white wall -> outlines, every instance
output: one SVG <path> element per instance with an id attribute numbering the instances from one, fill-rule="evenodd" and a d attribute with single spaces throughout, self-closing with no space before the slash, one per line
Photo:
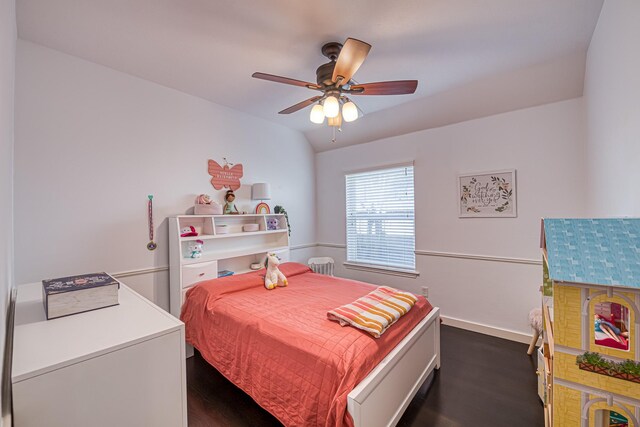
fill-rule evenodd
<path id="1" fill-rule="evenodd" d="M 546 216 L 564 217 L 581 216 L 585 210 L 584 131 L 582 99 L 574 99 L 480 119 L 321 153 L 316 156 L 318 217 L 317 237 L 320 242 L 330 244 L 321 246 L 321 254 L 336 257 L 339 275 L 380 284 L 395 286 L 420 293 L 420 286 L 428 285 L 430 302 L 442 308 L 443 316 L 506 330 L 504 335 L 513 338 L 525 338 L 519 333 L 528 333 L 527 316 L 530 309 L 539 306 L 541 277 L 539 241 L 540 218 Z M 345 206 L 344 173 L 351 170 L 415 160 L 416 250 L 431 253 L 417 256 L 417 270 L 422 274 L 416 279 L 344 269 L 341 262 L 345 256 Z M 517 168 L 518 218 L 457 218 L 456 174 L 476 171 Z M 516 262 L 461 258 L 465 255 L 516 258 Z M 454 257 L 436 256 L 431 252 L 446 252 Z"/>
<path id="2" fill-rule="evenodd" d="M 594 216 L 640 216 L 640 198 L 637 193 L 640 182 L 640 168 L 638 164 L 640 154 L 640 0 L 605 0 L 588 52 L 584 94 L 587 116 L 588 139 L 587 152 L 589 199 L 589 213 Z"/>
<path id="3" fill-rule="evenodd" d="M 15 184 L 16 282 L 23 283 L 68 274 L 98 271 L 118 272 L 168 266 L 167 216 L 185 213 L 198 193 L 207 193 L 222 201 L 223 191 L 213 190 L 207 170 L 207 158 L 243 163 L 245 174 L 236 202 L 240 209 L 251 210 L 256 204 L 250 200 L 250 183 L 269 182 L 272 187 L 271 207 L 279 203 L 287 208 L 292 223 L 292 246 L 315 242 L 314 154 L 301 133 L 135 77 L 28 42 L 19 40 L 17 50 Z M 124 281 L 163 307 L 168 308 L 168 272 L 127 277 Z M 154 194 L 155 222 L 159 247 L 154 253 L 147 250 L 147 194 Z M 212 75 L 212 85 L 219 84 Z"/>
<path id="4" fill-rule="evenodd" d="M 9 292 L 13 285 L 13 167 L 14 145 L 14 83 L 15 67 L 16 29 L 15 0 L 0 0 L 0 356 L 4 354 L 6 319 Z M 4 411 L 1 412 L 0 426 L 4 424 Z M 0 375 L 4 371 L 0 368 Z"/>

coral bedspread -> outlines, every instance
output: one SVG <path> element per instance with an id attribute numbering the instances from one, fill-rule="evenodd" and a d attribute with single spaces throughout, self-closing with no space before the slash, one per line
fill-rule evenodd
<path id="1" fill-rule="evenodd" d="M 208 362 L 287 426 L 331 426 L 352 425 L 353 421 L 347 411 L 347 395 L 433 308 L 422 295 L 413 308 L 378 339 L 352 327 L 343 327 L 327 318 L 327 311 L 341 305 L 351 302 L 373 290 L 375 286 L 361 282 L 315 274 L 306 266 L 294 263 L 281 264 L 280 269 L 288 278 L 289 286 L 268 291 L 263 286 L 264 271 L 233 276 L 200 283 L 188 291 L 181 317 L 186 326 L 186 340 L 197 348 Z"/>

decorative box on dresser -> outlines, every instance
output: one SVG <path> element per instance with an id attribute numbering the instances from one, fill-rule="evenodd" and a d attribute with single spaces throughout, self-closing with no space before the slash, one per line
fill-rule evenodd
<path id="1" fill-rule="evenodd" d="M 229 270 L 237 274 L 249 272 L 251 263 L 262 262 L 268 252 L 276 253 L 284 263 L 289 260 L 289 237 L 286 217 L 282 214 L 248 214 L 244 215 L 182 215 L 169 218 L 170 282 L 170 312 L 178 318 L 187 290 L 198 282 L 218 278 L 218 271 Z M 190 258 L 189 244 L 196 240 L 204 241 L 201 256 L 197 258 Z M 192 226 L 198 234 L 197 236 L 181 237 L 181 230 Z M 192 349 L 187 347 L 188 356 L 192 355 Z M 270 222 L 276 229 L 268 229 Z M 245 231 L 253 228 L 256 231 Z"/>
<path id="2" fill-rule="evenodd" d="M 184 324 L 121 283 L 118 293 L 119 305 L 46 321 L 43 307 L 41 283 L 18 286 L 15 316 L 12 376 L 14 422 L 16 427 L 123 426 L 187 426 L 186 381 L 184 338 Z"/>

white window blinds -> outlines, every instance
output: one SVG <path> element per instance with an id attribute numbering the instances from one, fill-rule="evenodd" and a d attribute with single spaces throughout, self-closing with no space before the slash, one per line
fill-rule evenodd
<path id="1" fill-rule="evenodd" d="M 414 177 L 412 165 L 403 166 L 350 174 L 346 175 L 347 252 L 347 261 L 366 264 L 380 265 L 415 270 Z"/>

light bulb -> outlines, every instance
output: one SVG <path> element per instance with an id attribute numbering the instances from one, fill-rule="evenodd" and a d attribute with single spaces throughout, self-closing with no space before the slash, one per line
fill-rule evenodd
<path id="1" fill-rule="evenodd" d="M 324 115 L 328 118 L 333 118 L 339 115 L 339 104 L 338 99 L 334 96 L 328 96 L 324 101 L 323 109 Z"/>
<path id="2" fill-rule="evenodd" d="M 317 124 L 322 124 L 324 120 L 325 116 L 324 114 L 322 105 L 318 104 L 315 104 L 310 113 L 310 121 Z"/>
<path id="3" fill-rule="evenodd" d="M 358 111 L 356 106 L 353 102 L 349 101 L 342 105 L 342 113 L 343 117 L 346 122 L 350 122 L 355 121 L 358 117 Z"/>

